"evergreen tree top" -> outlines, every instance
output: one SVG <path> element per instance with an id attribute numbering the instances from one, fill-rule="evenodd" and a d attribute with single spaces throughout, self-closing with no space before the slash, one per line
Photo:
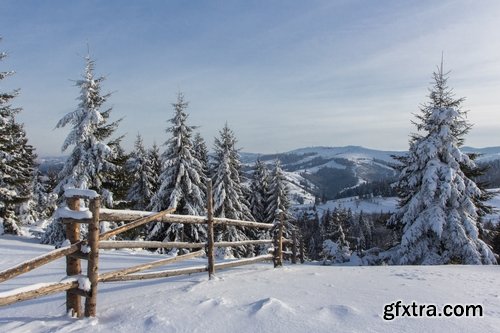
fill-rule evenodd
<path id="1" fill-rule="evenodd" d="M 411 121 L 416 126 L 418 131 L 424 131 L 428 132 L 432 130 L 432 128 L 428 126 L 434 125 L 434 121 L 437 120 L 434 111 L 441 108 L 446 108 L 455 110 L 459 119 L 450 124 L 451 128 L 450 128 L 457 140 L 459 146 L 463 145 L 464 140 L 463 136 L 468 133 L 468 132 L 472 126 L 466 119 L 467 112 L 462 109 L 462 104 L 465 100 L 465 97 L 456 98 L 452 88 L 448 87 L 448 82 L 450 71 L 445 72 L 443 68 L 443 60 L 438 68 L 432 75 L 433 80 L 429 89 L 428 102 L 421 105 L 420 108 L 421 113 L 414 116 L 419 120 L 419 122 Z M 417 134 L 412 134 L 412 141 L 417 140 L 420 136 Z M 434 117 L 434 119 L 429 118 Z"/>
<path id="2" fill-rule="evenodd" d="M 111 94 L 112 93 L 101 94 L 101 82 L 106 78 L 102 76 L 95 78 L 94 70 L 95 62 L 91 58 L 89 54 L 85 58 L 85 71 L 81 79 L 76 81 L 75 85 L 80 88 L 79 103 L 76 110 L 67 114 L 57 122 L 56 128 L 64 127 L 70 123 L 74 126 L 64 142 L 61 150 L 64 151 L 71 145 L 81 143 L 90 140 L 94 142 L 98 142 L 110 137 L 117 127 L 121 119 L 111 123 L 107 122 L 112 109 L 101 110 L 101 108 Z"/>

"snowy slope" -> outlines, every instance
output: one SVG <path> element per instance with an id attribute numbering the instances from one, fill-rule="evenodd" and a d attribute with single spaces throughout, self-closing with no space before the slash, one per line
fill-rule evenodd
<path id="1" fill-rule="evenodd" d="M 398 200 L 396 197 L 389 197 L 385 198 L 381 197 L 376 197 L 368 199 L 361 199 L 357 197 L 349 197 L 340 199 L 327 201 L 326 203 L 318 205 L 316 209 L 320 212 L 328 210 L 332 211 L 336 208 L 341 209 L 350 209 L 352 212 L 357 213 L 362 212 L 370 214 L 371 213 L 389 213 L 394 211 L 397 206 Z M 308 208 L 308 205 L 297 206 L 297 209 L 303 209 Z"/>
<path id="2" fill-rule="evenodd" d="M 353 161 L 372 160 L 381 160 L 390 163 L 394 162 L 391 155 L 401 155 L 403 152 L 393 151 L 383 151 L 366 148 L 359 146 L 346 146 L 344 147 L 312 147 L 296 149 L 289 152 L 291 154 L 313 154 L 321 156 L 325 158 L 342 158 Z"/>
<path id="3" fill-rule="evenodd" d="M 500 147 L 492 147 L 480 148 L 468 147 L 464 147 L 463 146 L 462 151 L 466 153 L 474 153 L 479 154 L 477 161 L 482 162 L 492 161 L 500 159 Z"/>
<path id="4" fill-rule="evenodd" d="M 288 182 L 288 187 L 290 191 L 290 201 L 292 205 L 309 204 L 314 204 L 314 196 L 311 192 L 311 189 L 315 186 L 312 184 L 299 174 L 291 172 L 284 172 L 286 178 Z M 302 185 L 307 183 L 307 186 Z"/>
<path id="5" fill-rule="evenodd" d="M 498 279 L 499 267 L 468 266 L 384 267 L 346 267 L 313 265 L 288 265 L 280 269 L 273 269 L 271 264 L 264 263 L 217 272 L 217 279 L 208 281 L 206 274 L 137 282 L 99 284 L 98 317 L 94 319 L 75 320 L 65 315 L 64 293 L 0 308 L 0 332 L 18 333 L 23 332 L 39 333 L 44 332 L 163 332 L 253 332 L 315 332 L 500 332 L 500 286 Z M 471 318 L 450 318 L 406 317 L 388 321 L 383 320 L 384 305 L 399 300 L 409 304 L 413 301 L 423 304 L 435 304 L 440 307 L 447 303 L 456 304 L 481 304 L 484 310 L 483 317 Z M 48 251 L 50 247 L 37 244 L 25 238 L 1 236 L 0 241 L 0 270 L 20 261 Z M 63 259 L 0 285 L 0 292 L 38 282 L 55 281 L 61 279 L 64 268 Z M 160 256 L 142 252 L 102 251 L 100 266 L 103 271 L 155 260 Z M 204 263 L 203 258 L 192 261 L 196 264 Z"/>

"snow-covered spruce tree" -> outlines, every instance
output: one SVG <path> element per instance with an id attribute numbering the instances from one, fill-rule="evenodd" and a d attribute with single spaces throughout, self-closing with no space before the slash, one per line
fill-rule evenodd
<path id="1" fill-rule="evenodd" d="M 160 153 L 158 145 L 155 142 L 152 147 L 148 151 L 148 157 L 150 162 L 152 174 L 152 194 L 157 193 L 160 187 L 159 179 L 162 170 Z"/>
<path id="2" fill-rule="evenodd" d="M 62 128 L 69 124 L 73 126 L 62 146 L 62 152 L 66 151 L 69 147 L 74 146 L 72 151 L 59 175 L 59 182 L 55 189 L 55 193 L 62 194 L 65 187 L 72 187 L 86 189 L 93 189 L 99 193 L 103 193 L 103 176 L 116 168 L 110 161 L 113 157 L 114 151 L 110 144 L 103 142 L 110 137 L 116 129 L 121 119 L 114 122 L 108 123 L 111 108 L 100 110 L 111 94 L 101 94 L 101 84 L 105 77 L 96 78 L 94 74 L 95 63 L 88 54 L 85 58 L 85 71 L 82 78 L 76 81 L 76 86 L 80 89 L 79 104 L 76 110 L 67 114 L 57 123 L 56 128 Z"/>
<path id="3" fill-rule="evenodd" d="M 112 108 L 102 110 L 104 104 L 111 94 L 101 94 L 101 84 L 105 77 L 96 78 L 94 74 L 95 63 L 88 54 L 85 58 L 85 70 L 81 79 L 76 81 L 76 85 L 80 90 L 79 103 L 75 111 L 70 112 L 60 119 L 56 126 L 58 128 L 64 127 L 69 124 L 72 128 L 62 146 L 62 152 L 66 151 L 72 145 L 73 149 L 58 177 L 59 181 L 54 190 L 60 197 L 66 188 L 70 187 L 86 189 L 91 189 L 102 195 L 102 204 L 106 206 L 112 206 L 112 192 L 102 185 L 110 180 L 105 178 L 117 168 L 111 161 L 115 156 L 115 150 L 113 146 L 117 140 L 107 143 L 103 142 L 110 137 L 116 129 L 121 119 L 114 122 L 108 122 Z M 65 237 L 59 218 L 54 220 L 47 229 L 42 239 L 42 243 L 58 245 Z"/>
<path id="4" fill-rule="evenodd" d="M 201 163 L 203 174 L 204 179 L 208 179 L 209 162 L 208 161 L 208 149 L 205 140 L 201 137 L 200 133 L 196 133 L 193 140 L 193 149 L 195 158 Z"/>
<path id="5" fill-rule="evenodd" d="M 288 181 L 281 167 L 280 161 L 276 160 L 271 174 L 269 178 L 269 183 L 267 197 L 268 195 L 267 205 L 265 213 L 266 215 L 266 222 L 275 224 L 274 232 L 278 232 L 277 226 L 283 218 L 284 224 L 283 236 L 288 239 L 292 239 L 293 232 L 301 232 L 292 222 L 292 215 L 289 211 L 290 205 Z"/>
<path id="6" fill-rule="evenodd" d="M 220 217 L 243 220 L 254 220 L 249 208 L 249 204 L 245 198 L 242 189 L 242 180 L 240 174 L 241 165 L 238 151 L 235 146 L 237 141 L 233 132 L 229 128 L 226 122 L 224 127 L 219 133 L 219 137 L 215 139 L 214 149 L 215 153 L 212 169 L 213 179 L 214 215 Z M 217 241 L 238 241 L 248 239 L 244 229 L 233 226 L 224 225 L 217 229 Z M 240 257 L 246 254 L 245 247 L 220 249 L 218 253 L 218 257 Z"/>
<path id="7" fill-rule="evenodd" d="M 455 99 L 452 91 L 447 85 L 448 73 L 444 73 L 442 66 L 433 74 L 434 84 L 430 91 L 430 101 L 422 106 L 415 125 L 420 133 L 412 135 L 408 154 L 401 159 L 401 172 L 397 184 L 398 194 L 400 198 L 399 207 L 388 221 L 389 225 L 402 229 L 401 244 L 392 250 L 398 251 L 394 262 L 398 264 L 446 264 L 450 263 L 469 264 L 490 264 L 497 263 L 490 248 L 478 236 L 479 207 L 474 203 L 483 195 L 475 183 L 463 173 L 462 167 L 475 168 L 474 162 L 460 150 L 465 135 L 471 127 L 465 118 L 466 114 L 461 109 L 463 98 Z"/>
<path id="8" fill-rule="evenodd" d="M 10 92 L 4 92 L 0 91 L 0 229 L 4 233 L 17 234 L 21 234 L 19 215 L 21 212 L 26 218 L 31 219 L 32 210 L 27 207 L 28 202 L 32 200 L 35 163 L 36 156 L 34 152 L 34 148 L 29 144 L 23 126 L 16 121 L 15 116 L 22 108 L 13 108 L 10 103 L 18 94 L 18 90 Z M 0 81 L 14 73 L 12 72 L 0 72 Z M 0 52 L 0 62 L 6 55 L 6 53 Z"/>
<path id="9" fill-rule="evenodd" d="M 269 187 L 269 179 L 270 175 L 266 165 L 258 158 L 254 166 L 254 170 L 251 181 L 250 188 L 250 197 L 249 201 L 252 214 L 256 221 L 262 222 L 266 221 L 266 214 L 267 206 L 269 199 L 268 195 Z"/>
<path id="10" fill-rule="evenodd" d="M 321 254 L 323 258 L 323 264 L 340 263 L 345 262 L 349 260 L 350 256 L 349 244 L 346 238 L 339 215 L 339 213 L 336 208 L 330 216 L 330 221 L 328 224 L 327 230 L 325 230 L 325 239 L 323 242 L 323 248 Z"/>
<path id="11" fill-rule="evenodd" d="M 251 212 L 255 220 L 259 222 L 266 222 L 266 211 L 268 202 L 269 178 L 270 177 L 269 172 L 265 164 L 259 158 L 255 163 L 248 193 L 248 200 Z M 270 235 L 268 230 L 249 230 L 248 236 L 251 238 L 268 239 Z M 257 254 L 266 254 L 268 246 L 261 245 L 257 249 Z"/>
<path id="12" fill-rule="evenodd" d="M 36 208 L 38 215 L 39 219 L 45 220 L 50 218 L 57 207 L 57 196 L 52 191 L 50 181 L 50 177 L 42 174 L 39 170 L 35 170 L 35 178 L 33 188 L 33 202 Z"/>
<path id="13" fill-rule="evenodd" d="M 165 144 L 167 148 L 162 157 L 162 172 L 159 179 L 160 185 L 158 192 L 153 195 L 150 206 L 153 210 L 158 211 L 170 208 L 176 208 L 176 214 L 205 215 L 205 207 L 206 187 L 204 181 L 201 162 L 194 155 L 192 140 L 192 132 L 195 127 L 186 125 L 188 115 L 186 111 L 188 104 L 180 92 L 177 98 L 177 102 L 173 104 L 174 112 L 174 117 L 168 121 L 172 124 L 166 131 L 172 135 Z M 206 240 L 206 229 L 205 225 L 187 224 L 189 225 L 156 223 L 149 231 L 147 238 L 153 240 L 202 242 Z"/>
<path id="14" fill-rule="evenodd" d="M 124 150 L 121 144 L 122 137 L 119 138 L 108 143 L 108 144 L 112 150 L 112 156 L 109 160 L 113 165 L 114 167 L 103 175 L 103 180 L 102 187 L 107 191 L 111 192 L 112 199 L 111 203 L 113 207 L 118 209 L 123 208 L 128 208 L 127 195 L 132 182 L 131 181 L 132 179 L 127 169 L 127 162 L 129 159 L 129 155 Z"/>
<path id="15" fill-rule="evenodd" d="M 291 216 L 288 211 L 290 207 L 289 193 L 289 189 L 287 184 L 287 180 L 283 171 L 279 160 L 276 160 L 269 182 L 268 195 L 267 207 L 265 212 L 266 216 L 265 220 L 270 223 L 274 223 L 280 219 L 280 214 L 283 213 L 285 214 L 285 219 L 288 220 Z"/>
<path id="16" fill-rule="evenodd" d="M 144 147 L 142 137 L 138 134 L 135 143 L 134 151 L 132 153 L 127 163 L 127 169 L 129 173 L 133 178 L 133 181 L 127 195 L 127 200 L 131 203 L 132 208 L 140 210 L 145 210 L 150 202 L 153 194 L 154 180 L 154 176 L 151 164 L 151 160 L 149 159 L 147 151 Z"/>

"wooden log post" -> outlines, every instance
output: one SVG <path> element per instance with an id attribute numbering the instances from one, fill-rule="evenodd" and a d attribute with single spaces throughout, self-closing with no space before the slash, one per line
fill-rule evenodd
<path id="1" fill-rule="evenodd" d="M 279 245 L 278 238 L 278 231 L 276 230 L 274 230 L 273 235 L 273 263 L 275 268 L 278 267 L 278 243 Z"/>
<path id="2" fill-rule="evenodd" d="M 212 186 L 212 182 L 210 179 L 207 184 L 207 244 L 207 249 L 206 253 L 208 260 L 208 269 L 209 279 L 212 279 L 215 272 L 215 268 L 214 245 L 214 232 L 213 209 L 213 199 Z"/>
<path id="3" fill-rule="evenodd" d="M 92 213 L 92 218 L 88 228 L 88 245 L 90 248 L 90 252 L 88 256 L 87 274 L 91 287 L 89 294 L 85 301 L 85 317 L 96 317 L 96 306 L 97 296 L 98 278 L 99 280 L 98 271 L 99 247 L 99 233 L 100 229 L 99 222 L 100 198 L 96 197 L 90 201 L 89 208 Z"/>
<path id="4" fill-rule="evenodd" d="M 283 243 L 284 215 L 282 212 L 280 215 L 278 229 L 274 250 L 275 258 L 275 267 L 281 267 L 283 264 Z"/>
<path id="5" fill-rule="evenodd" d="M 79 317 L 82 315 L 81 302 L 81 296 L 74 293 L 70 290 L 66 290 L 66 312 L 71 314 L 71 316 L 75 316 Z M 81 274 L 81 268 L 80 259 L 73 256 L 67 255 L 66 258 L 66 272 L 67 276 L 77 275 Z M 80 241 L 80 227 L 78 223 L 66 223 L 66 238 L 72 245 Z M 76 211 L 80 211 L 80 199 L 77 197 L 71 197 L 67 199 L 67 205 L 70 210 Z"/>
<path id="6" fill-rule="evenodd" d="M 297 239 L 297 235 L 296 230 L 292 230 L 292 255 L 291 260 L 292 264 L 296 264 L 297 262 L 297 245 L 298 240 Z"/>
<path id="7" fill-rule="evenodd" d="M 300 262 L 302 265 L 305 261 L 305 257 L 304 240 L 302 236 L 300 236 L 299 239 L 299 252 Z"/>

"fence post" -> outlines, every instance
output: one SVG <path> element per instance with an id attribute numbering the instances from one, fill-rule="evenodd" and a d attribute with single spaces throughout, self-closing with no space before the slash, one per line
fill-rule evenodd
<path id="1" fill-rule="evenodd" d="M 291 260 L 292 264 L 296 264 L 297 262 L 297 235 L 296 230 L 292 230 L 292 256 Z"/>
<path id="2" fill-rule="evenodd" d="M 283 237 L 284 219 L 284 215 L 282 212 L 280 215 L 277 237 L 275 241 L 275 246 L 274 250 L 275 256 L 275 267 L 279 267 L 283 265 Z"/>
<path id="3" fill-rule="evenodd" d="M 90 201 L 89 208 L 92 213 L 92 218 L 88 228 L 88 246 L 90 247 L 90 251 L 88 254 L 87 276 L 90 281 L 91 287 L 89 294 L 85 301 L 85 317 L 96 317 L 96 311 L 97 291 L 98 283 L 98 270 L 99 248 L 99 233 L 100 229 L 99 225 L 100 203 L 100 198 L 96 197 Z"/>
<path id="4" fill-rule="evenodd" d="M 81 308 L 81 296 L 74 293 L 69 289 L 66 293 L 66 312 L 71 314 L 71 316 L 75 316 L 79 317 L 82 315 Z M 72 276 L 81 274 L 81 268 L 80 259 L 70 255 L 66 255 L 66 272 L 67 276 Z M 66 227 L 66 239 L 72 244 L 77 243 L 80 239 L 80 228 L 78 223 L 65 223 Z M 67 199 L 67 205 L 70 210 L 76 211 L 80 211 L 80 199 L 77 197 L 72 197 Z"/>
<path id="5" fill-rule="evenodd" d="M 208 239 L 207 240 L 208 245 L 207 247 L 208 269 L 209 279 L 212 279 L 215 272 L 214 248 L 214 244 L 213 207 L 212 181 L 210 179 L 207 184 L 207 226 L 208 230 L 207 235 Z"/>
<path id="6" fill-rule="evenodd" d="M 275 268 L 278 267 L 278 231 L 276 228 L 273 232 L 273 263 Z"/>

